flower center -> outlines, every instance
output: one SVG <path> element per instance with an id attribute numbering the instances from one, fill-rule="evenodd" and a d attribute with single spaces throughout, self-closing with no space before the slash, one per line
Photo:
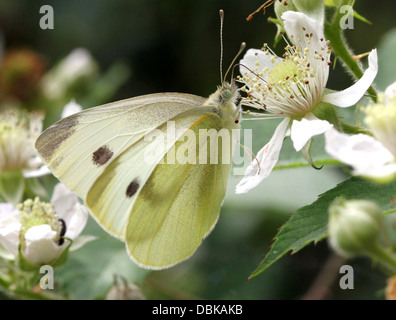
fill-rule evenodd
<path id="1" fill-rule="evenodd" d="M 283 59 L 277 57 L 266 45 L 262 48 L 263 54 L 256 53 L 257 61 L 254 70 L 247 71 L 239 80 L 247 85 L 242 91 L 248 92 L 248 97 L 243 101 L 245 105 L 263 109 L 273 114 L 291 117 L 297 117 L 302 116 L 313 110 L 320 100 L 327 80 L 328 58 L 316 51 L 311 53 L 312 48 L 286 45 Z M 325 52 L 327 45 L 318 50 Z M 317 68 L 321 68 L 321 73 L 319 76 Z M 263 68 L 262 62 L 266 64 Z"/>
<path id="2" fill-rule="evenodd" d="M 26 112 L 17 112 L 13 110 L 7 110 L 0 113 L 0 170 L 22 169 L 26 168 L 30 159 L 35 156 L 35 151 L 33 147 L 34 141 L 40 133 L 42 124 L 42 114 L 30 114 Z"/>
<path id="3" fill-rule="evenodd" d="M 286 84 L 286 81 L 289 81 L 295 77 L 295 75 L 299 75 L 300 74 L 300 70 L 297 64 L 290 60 L 286 60 L 282 62 L 275 65 L 269 74 L 267 80 L 268 83 L 281 84 Z"/>
<path id="4" fill-rule="evenodd" d="M 57 232 L 58 238 L 60 231 L 61 227 L 57 215 L 54 210 L 54 206 L 52 204 L 44 202 L 40 202 L 37 196 L 34 201 L 29 199 L 16 206 L 19 211 L 19 219 L 21 224 L 20 237 L 20 242 L 23 248 L 25 244 L 25 235 L 28 230 L 33 227 L 45 224 L 48 224 L 51 228 L 53 230 Z M 54 239 L 54 241 L 58 241 L 60 239 Z"/>

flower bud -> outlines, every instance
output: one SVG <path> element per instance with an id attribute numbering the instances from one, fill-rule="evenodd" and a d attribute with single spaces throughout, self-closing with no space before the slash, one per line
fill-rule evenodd
<path id="1" fill-rule="evenodd" d="M 83 48 L 77 48 L 70 53 L 67 57 L 62 60 L 53 68 L 45 74 L 41 82 L 43 93 L 50 99 L 58 99 L 63 97 L 71 88 L 77 84 L 82 85 L 92 79 L 94 79 L 98 71 L 98 67 L 90 52 Z"/>
<path id="2" fill-rule="evenodd" d="M 337 253 L 346 257 L 352 257 L 358 255 L 365 255 L 373 250 L 377 247 L 384 221 L 384 217 L 381 210 L 376 203 L 366 200 L 347 200 L 338 198 L 329 206 L 329 238 L 330 244 Z"/>

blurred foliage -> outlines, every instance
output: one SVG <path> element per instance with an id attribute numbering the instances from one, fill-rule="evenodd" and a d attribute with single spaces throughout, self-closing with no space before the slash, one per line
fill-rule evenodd
<path id="1" fill-rule="evenodd" d="M 265 18 L 259 13 L 249 23 L 244 19 L 260 5 L 263 1 L 211 0 L 194 1 L 172 0 L 165 1 L 143 0 L 67 0 L 15 0 L 0 2 L 0 27 L 4 46 L 2 67 L 7 71 L 0 71 L 1 99 L 9 100 L 9 96 L 18 97 L 26 108 L 47 110 L 46 126 L 59 119 L 63 106 L 73 98 L 85 108 L 112 101 L 153 92 L 178 91 L 207 96 L 220 84 L 219 61 L 220 50 L 218 9 L 225 10 L 224 40 L 224 64 L 226 69 L 243 40 L 250 47 L 261 47 L 265 41 L 272 45 L 276 27 L 266 21 L 274 12 L 269 8 Z M 109 236 L 91 218 L 84 234 L 96 234 L 100 239 L 74 253 L 66 264 L 55 270 L 57 285 L 68 292 L 71 298 L 84 299 L 103 298 L 112 284 L 114 275 L 119 274 L 140 286 L 148 299 L 296 299 L 303 298 L 330 255 L 326 242 L 310 245 L 296 255 L 287 256 L 256 278 L 245 281 L 264 257 L 278 228 L 289 218 L 289 213 L 314 201 L 319 195 L 344 180 L 347 176 L 339 169 L 326 167 L 319 171 L 308 168 L 275 171 L 264 183 L 247 195 L 235 195 L 233 191 L 240 177 L 232 177 L 218 224 L 192 258 L 168 270 L 154 272 L 140 269 L 129 260 L 123 243 Z M 355 53 L 364 53 L 378 46 L 380 70 L 376 82 L 380 90 L 395 79 L 396 34 L 394 18 L 396 3 L 387 1 L 373 3 L 369 0 L 357 0 L 356 11 L 374 23 L 370 25 L 355 20 L 355 30 L 346 30 L 346 36 Z M 75 48 L 86 48 L 97 64 L 97 70 L 88 79 L 76 81 L 58 100 L 51 100 L 30 89 Z M 336 299 L 371 299 L 382 298 L 380 291 L 385 285 L 385 277 L 373 268 L 365 258 L 348 262 L 355 270 L 355 291 L 341 290 L 336 280 L 328 297 Z M 278 120 L 244 122 L 244 127 L 254 129 L 254 153 L 270 139 Z M 330 74 L 328 87 L 335 90 L 346 88 L 352 81 L 339 63 Z M 41 30 L 39 26 L 39 9 L 44 3 L 53 6 L 55 14 L 55 30 Z M 49 176 L 41 179 L 49 193 L 57 179 Z M 281 159 L 289 159 L 291 147 L 289 139 L 283 146 Z M 322 141 L 317 139 L 318 153 L 314 153 L 314 160 L 323 157 Z M 344 116 L 353 119 L 354 111 L 346 110 Z M 282 52 L 282 41 L 273 50 Z M 29 76 L 20 71 L 20 66 L 25 66 Z M 302 155 L 292 153 L 302 161 Z"/>

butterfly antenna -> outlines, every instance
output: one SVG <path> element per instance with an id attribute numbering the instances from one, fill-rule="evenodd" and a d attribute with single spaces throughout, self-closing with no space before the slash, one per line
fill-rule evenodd
<path id="1" fill-rule="evenodd" d="M 221 9 L 219 12 L 220 16 L 220 73 L 221 81 L 222 85 L 224 83 L 227 76 L 236 60 L 246 47 L 246 43 L 242 42 L 239 50 L 237 54 L 231 63 L 223 78 L 223 49 L 224 51 L 223 44 L 223 34 L 224 14 L 224 10 Z"/>
<path id="2" fill-rule="evenodd" d="M 223 28 L 224 16 L 224 12 L 222 9 L 219 11 L 220 19 L 220 80 L 223 81 L 223 65 L 222 67 L 223 61 Z"/>
<path id="3" fill-rule="evenodd" d="M 225 79 L 230 71 L 232 69 L 233 69 L 233 65 L 237 59 L 239 57 L 246 47 L 246 43 L 244 42 L 242 42 L 239 50 L 237 54 L 232 61 L 224 77 L 223 81 L 224 83 Z M 233 79 L 233 70 L 232 73 L 231 80 Z"/>

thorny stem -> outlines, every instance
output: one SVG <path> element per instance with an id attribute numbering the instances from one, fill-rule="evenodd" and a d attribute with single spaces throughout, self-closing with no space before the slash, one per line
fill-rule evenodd
<path id="1" fill-rule="evenodd" d="M 342 30 L 339 25 L 340 20 L 342 16 L 340 8 L 338 7 L 335 14 L 332 22 L 326 24 L 324 29 L 326 38 L 330 41 L 331 45 L 336 56 L 340 58 L 347 67 L 348 67 L 355 78 L 358 79 L 362 77 L 364 72 L 359 64 L 357 59 L 354 58 L 352 53 L 347 46 L 343 35 Z M 371 86 L 368 91 L 370 97 L 373 102 L 377 102 L 377 93 L 375 89 Z"/>

